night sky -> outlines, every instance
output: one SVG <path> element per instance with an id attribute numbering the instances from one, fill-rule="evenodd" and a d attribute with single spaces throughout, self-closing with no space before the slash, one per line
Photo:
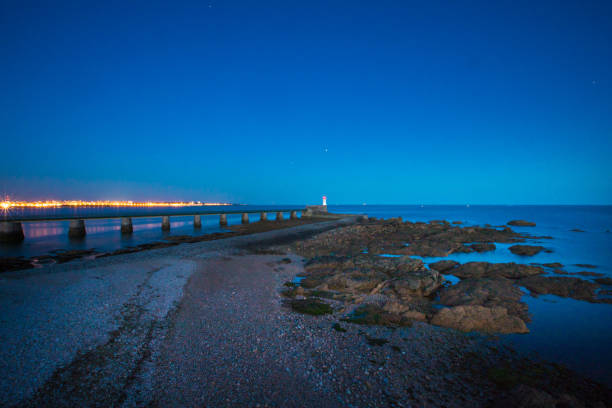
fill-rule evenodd
<path id="1" fill-rule="evenodd" d="M 121 1 L 4 1 L 0 4 L 0 132 L 1 138 L 0 193 L 16 199 L 100 199 L 225 201 L 258 204 L 317 204 L 324 193 L 331 203 L 396 204 L 612 204 L 612 2 L 432 1 L 195 1 L 191 2 Z"/>

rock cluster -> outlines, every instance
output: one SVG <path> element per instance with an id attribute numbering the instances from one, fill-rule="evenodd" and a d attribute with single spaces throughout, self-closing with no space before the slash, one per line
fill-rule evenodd
<path id="1" fill-rule="evenodd" d="M 469 262 L 452 269 L 450 273 L 462 279 L 471 278 L 498 278 L 517 279 L 529 276 L 538 275 L 544 273 L 544 270 L 539 266 L 511 263 L 499 263 L 477 262 Z"/>
<path id="2" fill-rule="evenodd" d="M 495 249 L 494 242 L 505 243 L 514 243 L 523 242 L 530 236 L 517 233 L 508 227 L 501 229 L 472 226 L 464 227 L 453 225 L 445 221 L 433 221 L 429 223 L 415 222 L 404 222 L 400 219 L 395 219 L 379 221 L 372 219 L 368 223 L 350 226 L 319 235 L 316 240 L 307 240 L 299 242 L 296 246 L 296 251 L 305 256 L 310 257 L 328 254 L 335 254 L 354 255 L 366 251 L 371 254 L 413 255 L 427 257 L 444 257 L 454 253 L 463 253 L 487 251 Z"/>
<path id="3" fill-rule="evenodd" d="M 524 294 L 520 287 L 526 287 L 532 295 L 549 294 L 593 302 L 608 302 L 597 297 L 600 284 L 573 277 L 546 277 L 544 267 L 551 268 L 563 267 L 558 263 L 539 265 L 507 263 L 471 262 L 461 264 L 452 260 L 441 260 L 425 266 L 421 260 L 410 256 L 444 256 L 456 252 L 486 251 L 495 249 L 494 242 L 523 242 L 528 236 L 518 234 L 506 227 L 502 229 L 455 226 L 445 221 L 436 220 L 429 223 L 416 223 L 404 222 L 400 219 L 384 220 L 371 220 L 367 223 L 332 230 L 293 244 L 289 250 L 309 258 L 305 265 L 305 273 L 300 284 L 286 284 L 292 288 L 285 291 L 286 296 L 296 299 L 324 299 L 337 305 L 335 309 L 345 316 L 345 320 L 353 323 L 404 326 L 420 321 L 464 331 L 480 331 L 490 333 L 528 333 L 526 323 L 530 321 L 527 304 L 521 301 Z M 546 249 L 540 246 L 516 245 L 509 249 L 515 253 L 530 255 Z M 441 273 L 461 278 L 460 282 L 453 285 L 446 284 Z"/>
<path id="4" fill-rule="evenodd" d="M 436 325 L 454 328 L 463 331 L 472 331 L 474 330 L 491 333 L 500 333 L 504 334 L 511 333 L 526 333 L 529 331 L 523 321 L 519 318 L 508 314 L 506 309 L 502 307 L 497 307 L 489 308 L 481 306 L 473 306 L 460 306 L 442 309 L 432 318 L 431 323 Z"/>
<path id="5" fill-rule="evenodd" d="M 537 254 L 542 251 L 547 251 L 543 246 L 521 245 L 514 245 L 509 248 L 509 250 L 514 254 L 524 256 L 532 256 Z"/>
<path id="6" fill-rule="evenodd" d="M 524 220 L 512 220 L 507 223 L 507 224 L 513 226 L 533 227 L 537 226 L 536 225 L 536 223 Z"/>

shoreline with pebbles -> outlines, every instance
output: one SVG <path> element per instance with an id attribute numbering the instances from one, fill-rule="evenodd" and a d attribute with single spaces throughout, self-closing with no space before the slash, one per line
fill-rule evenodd
<path id="1" fill-rule="evenodd" d="M 75 404 L 130 406 L 198 405 L 237 406 L 505 406 L 528 404 L 605 407 L 610 398 L 610 390 L 555 364 L 530 360 L 500 343 L 496 336 L 436 326 L 436 302 L 459 303 L 446 308 L 481 308 L 494 311 L 477 330 L 488 331 L 508 326 L 507 316 L 522 320 L 527 314 L 514 289 L 517 280 L 550 293 L 563 293 L 556 283 L 532 281 L 542 277 L 549 266 L 439 264 L 440 272 L 409 256 L 486 249 L 473 243 L 522 242 L 529 238 L 504 229 L 464 227 L 442 222 L 426 224 L 376 220 L 357 224 L 355 219 L 320 223 L 214 241 L 192 243 L 92 260 L 81 260 L 23 272 L 10 272 L 0 275 L 1 303 L 10 316 L 2 327 L 3 340 L 0 391 L 4 404 L 25 406 Z M 329 306 L 333 312 L 314 316 L 293 311 L 291 302 L 311 299 Z M 601 302 L 600 289 L 580 288 L 583 300 Z M 441 278 L 450 271 L 463 277 L 459 284 L 447 285 Z M 580 278 L 559 276 L 562 288 Z M 364 304 L 381 308 L 355 314 Z M 495 314 L 498 309 L 507 310 L 504 318 Z M 377 256 L 390 253 L 401 257 Z"/>

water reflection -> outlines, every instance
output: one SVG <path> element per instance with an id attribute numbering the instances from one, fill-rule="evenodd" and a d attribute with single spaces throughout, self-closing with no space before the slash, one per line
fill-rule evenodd
<path id="1" fill-rule="evenodd" d="M 57 235 L 67 233 L 67 229 L 59 223 L 55 222 L 48 222 L 44 223 L 24 223 L 23 228 L 26 239 L 38 238 Z"/>

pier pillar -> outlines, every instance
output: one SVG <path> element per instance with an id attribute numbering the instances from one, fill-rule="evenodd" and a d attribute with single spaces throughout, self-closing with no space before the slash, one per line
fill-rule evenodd
<path id="1" fill-rule="evenodd" d="M 242 216 L 242 224 L 249 224 L 249 218 L 248 213 L 243 213 Z"/>
<path id="2" fill-rule="evenodd" d="M 281 212 L 277 212 L 276 215 L 276 221 L 282 221 L 283 219 L 283 213 Z"/>
<path id="3" fill-rule="evenodd" d="M 71 220 L 69 224 L 69 228 L 68 232 L 69 238 L 81 238 L 85 237 L 86 233 L 85 223 L 83 219 L 79 219 L 77 220 Z"/>
<path id="4" fill-rule="evenodd" d="M 162 223 L 161 227 L 163 231 L 169 231 L 170 229 L 170 223 L 169 216 L 163 216 L 162 219 Z"/>
<path id="5" fill-rule="evenodd" d="M 124 234 L 129 234 L 133 233 L 133 226 L 131 217 L 122 217 L 121 220 L 121 233 Z"/>
<path id="6" fill-rule="evenodd" d="M 291 211 L 290 214 L 290 219 L 296 219 L 298 218 L 297 213 L 297 211 Z"/>
<path id="7" fill-rule="evenodd" d="M 194 215 L 194 220 L 193 225 L 195 229 L 200 229 L 202 225 L 201 222 L 201 216 L 199 215 Z"/>
<path id="8" fill-rule="evenodd" d="M 220 220 L 219 222 L 221 226 L 226 226 L 228 224 L 227 221 L 227 215 L 225 214 L 220 214 Z"/>
<path id="9" fill-rule="evenodd" d="M 0 222 L 0 242 L 13 243 L 20 242 L 24 240 L 24 235 L 22 225 L 20 222 Z"/>
<path id="10" fill-rule="evenodd" d="M 267 221 L 267 213 L 265 212 L 261 212 L 260 217 L 260 221 Z"/>

